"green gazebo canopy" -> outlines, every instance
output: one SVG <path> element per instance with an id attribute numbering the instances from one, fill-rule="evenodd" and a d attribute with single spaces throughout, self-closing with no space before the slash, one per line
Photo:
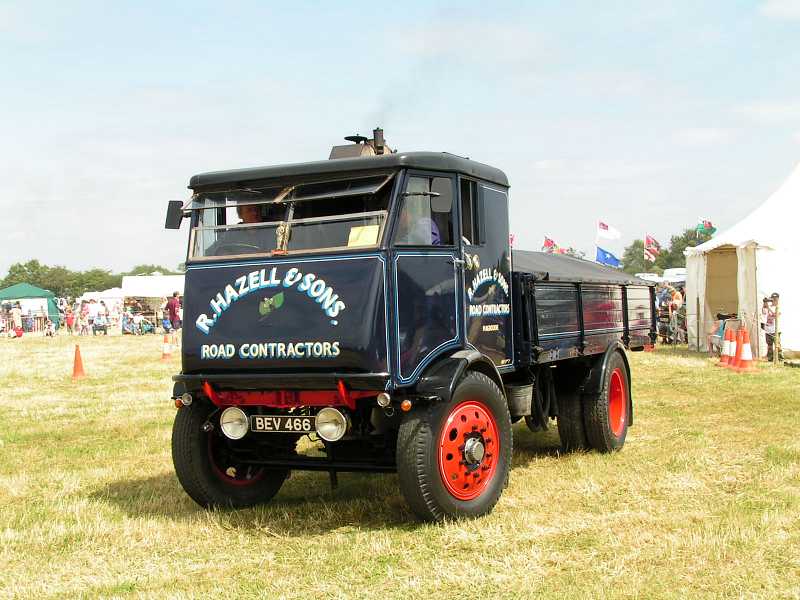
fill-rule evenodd
<path id="1" fill-rule="evenodd" d="M 48 313 L 49 318 L 57 323 L 59 315 L 53 292 L 25 283 L 19 283 L 0 290 L 0 302 L 32 298 L 43 298 L 47 299 Z"/>

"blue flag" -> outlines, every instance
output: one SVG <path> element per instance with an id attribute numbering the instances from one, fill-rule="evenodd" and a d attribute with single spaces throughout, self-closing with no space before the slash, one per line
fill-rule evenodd
<path id="1" fill-rule="evenodd" d="M 621 266 L 621 262 L 616 256 L 609 252 L 597 246 L 596 255 L 596 262 L 609 266 L 618 268 Z"/>

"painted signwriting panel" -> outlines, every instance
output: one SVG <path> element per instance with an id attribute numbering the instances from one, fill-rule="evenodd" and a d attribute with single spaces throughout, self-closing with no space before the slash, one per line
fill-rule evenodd
<path id="1" fill-rule="evenodd" d="M 318 369 L 360 372 L 387 372 L 385 280 L 385 262 L 379 255 L 290 260 L 260 261 L 222 265 L 190 266 L 187 271 L 186 289 L 191 291 L 184 300 L 183 373 L 221 371 L 285 371 Z"/>
<path id="2" fill-rule="evenodd" d="M 506 191 L 479 184 L 477 191 L 481 198 L 479 205 L 482 209 L 479 217 L 485 230 L 485 237 L 477 243 L 473 240 L 464 240 L 464 254 L 466 259 L 465 280 L 466 328 L 468 342 L 500 367 L 510 366 L 513 354 L 513 346 L 510 279 L 508 204 Z"/>

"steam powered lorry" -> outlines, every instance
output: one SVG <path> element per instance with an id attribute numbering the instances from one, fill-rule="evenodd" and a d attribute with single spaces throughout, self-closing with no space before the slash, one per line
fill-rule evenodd
<path id="1" fill-rule="evenodd" d="M 171 450 L 178 479 L 189 496 L 202 506 L 244 507 L 271 500 L 293 469 L 329 472 L 333 486 L 339 472 L 397 472 L 401 491 L 414 513 L 424 520 L 481 516 L 490 512 L 507 484 L 512 454 L 513 423 L 522 420 L 534 431 L 556 425 L 564 449 L 619 450 L 633 421 L 630 368 L 625 350 L 642 350 L 656 339 L 652 284 L 591 262 L 569 257 L 511 249 L 509 241 L 509 181 L 499 169 L 448 153 L 391 151 L 378 128 L 372 139 L 352 135 L 324 161 L 204 173 L 190 178 L 191 199 L 169 202 L 166 227 L 175 230 L 187 218 L 190 230 L 186 268 L 180 373 L 173 377 L 176 413 Z"/>

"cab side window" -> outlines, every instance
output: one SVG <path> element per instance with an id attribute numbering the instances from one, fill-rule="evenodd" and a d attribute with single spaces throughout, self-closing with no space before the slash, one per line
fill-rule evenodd
<path id="1" fill-rule="evenodd" d="M 409 178 L 405 190 L 401 195 L 402 202 L 399 214 L 394 241 L 394 245 L 420 245 L 429 246 L 452 245 L 454 237 L 453 218 L 453 183 L 450 178 L 413 176 Z"/>
<path id="2" fill-rule="evenodd" d="M 478 191 L 477 182 L 462 179 L 460 184 L 461 208 L 461 233 L 463 242 L 468 245 L 477 246 L 485 244 L 486 237 L 485 230 L 485 220 L 483 212 L 483 203 Z"/>

